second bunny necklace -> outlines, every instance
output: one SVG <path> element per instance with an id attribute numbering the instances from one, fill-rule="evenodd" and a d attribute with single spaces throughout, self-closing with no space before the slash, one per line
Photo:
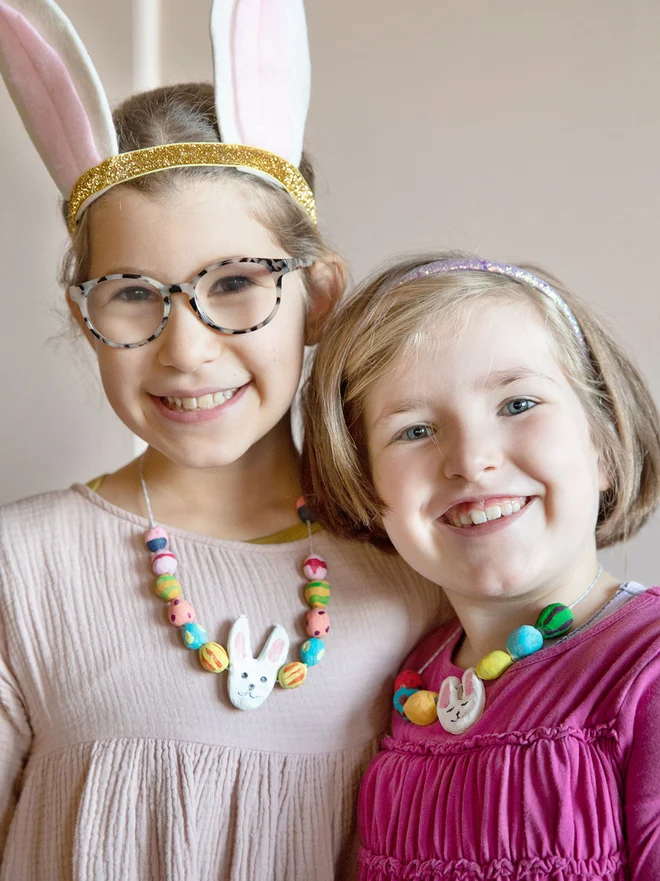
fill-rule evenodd
<path id="1" fill-rule="evenodd" d="M 164 528 L 156 525 L 143 472 L 143 461 L 141 457 L 139 475 L 151 526 L 144 536 L 145 545 L 151 554 L 151 567 L 156 579 L 154 590 L 157 596 L 167 603 L 167 621 L 180 630 L 184 647 L 197 651 L 202 669 L 214 673 L 228 672 L 228 688 L 230 701 L 239 710 L 250 710 L 260 707 L 271 693 L 277 681 L 283 689 L 295 689 L 304 683 L 309 668 L 318 664 L 325 654 L 324 636 L 328 633 L 330 625 L 327 607 L 330 595 L 330 586 L 326 579 L 327 567 L 323 558 L 313 553 L 311 524 L 314 518 L 301 499 L 297 503 L 298 517 L 307 525 L 309 540 L 309 553 L 303 561 L 303 573 L 308 582 L 304 589 L 304 598 L 311 608 L 306 615 L 307 638 L 300 648 L 300 660 L 286 663 L 290 642 L 287 632 L 280 624 L 274 625 L 263 649 L 257 658 L 253 657 L 247 615 L 242 615 L 234 621 L 228 637 L 227 650 L 218 643 L 208 640 L 206 631 L 196 620 L 196 613 L 190 602 L 183 598 L 180 583 L 175 575 L 179 563 L 169 547 L 169 538 Z"/>
<path id="2" fill-rule="evenodd" d="M 462 628 L 454 629 L 441 645 L 419 670 L 404 670 L 397 677 L 394 684 L 394 706 L 397 712 L 418 726 L 427 726 L 438 720 L 447 733 L 459 735 L 471 728 L 482 716 L 486 702 L 486 694 L 483 682 L 497 679 L 515 662 L 535 654 L 544 647 L 545 640 L 567 637 L 574 621 L 572 609 L 589 595 L 599 580 L 603 570 L 601 564 L 591 585 L 569 606 L 556 602 L 542 608 L 534 626 L 524 625 L 515 629 L 506 640 L 506 651 L 493 651 L 480 660 L 476 667 L 465 670 L 461 680 L 454 676 L 448 676 L 442 682 L 439 693 L 426 689 L 422 675 L 428 666 L 444 651 L 460 632 Z"/>

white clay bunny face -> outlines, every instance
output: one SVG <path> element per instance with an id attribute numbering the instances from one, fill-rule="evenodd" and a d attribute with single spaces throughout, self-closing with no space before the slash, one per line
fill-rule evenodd
<path id="1" fill-rule="evenodd" d="M 483 683 L 477 676 L 473 668 L 469 668 L 463 675 L 462 681 L 452 676 L 446 678 L 442 684 L 437 703 L 437 715 L 442 726 L 449 734 L 462 734 L 476 723 L 482 714 L 485 706 L 485 689 Z"/>
<path id="2" fill-rule="evenodd" d="M 242 710 L 258 709 L 270 694 L 275 684 L 278 671 L 286 659 L 289 647 L 289 638 L 284 628 L 279 625 L 274 626 L 263 650 L 257 659 L 253 658 L 247 616 L 241 616 L 233 623 L 228 640 L 228 651 L 230 662 L 228 684 L 230 700 L 235 707 Z"/>

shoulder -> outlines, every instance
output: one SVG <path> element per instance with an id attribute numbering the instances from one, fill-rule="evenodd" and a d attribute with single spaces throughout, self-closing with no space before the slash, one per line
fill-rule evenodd
<path id="1" fill-rule="evenodd" d="M 53 524 L 66 519 L 85 506 L 85 500 L 74 487 L 64 490 L 52 491 L 32 496 L 0 507 L 0 541 L 5 541 L 13 538 L 26 537 L 34 533 L 42 534 Z"/>

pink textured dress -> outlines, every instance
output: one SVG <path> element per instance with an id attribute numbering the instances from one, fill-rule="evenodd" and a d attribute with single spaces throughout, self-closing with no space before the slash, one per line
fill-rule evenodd
<path id="1" fill-rule="evenodd" d="M 395 713 L 392 734 L 367 770 L 360 795 L 361 881 L 391 881 L 395 879 L 451 879 L 455 881 L 587 881 L 658 881 L 660 877 L 660 588 L 650 588 L 584 631 L 514 665 L 502 678 L 486 685 L 486 709 L 481 719 L 462 736 L 448 734 L 437 721 L 427 728 L 417 727 Z M 460 633 L 455 624 L 446 626 L 419 644 L 405 666 L 420 668 L 455 627 L 456 635 L 425 672 L 426 686 L 438 692 L 444 677 L 463 673 L 451 661 Z"/>

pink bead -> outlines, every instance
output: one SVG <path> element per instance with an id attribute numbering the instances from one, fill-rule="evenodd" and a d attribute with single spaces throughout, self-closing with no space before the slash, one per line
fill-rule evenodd
<path id="1" fill-rule="evenodd" d="M 311 555 L 305 559 L 303 567 L 303 572 L 308 581 L 321 580 L 325 580 L 328 570 L 325 560 L 320 555 Z"/>
<path id="2" fill-rule="evenodd" d="M 152 528 L 145 534 L 144 539 L 145 544 L 150 551 L 155 552 L 163 550 L 167 547 L 169 539 L 165 529 L 157 526 Z"/>
<path id="3" fill-rule="evenodd" d="M 168 606 L 168 619 L 171 624 L 176 627 L 180 627 L 184 625 L 195 621 L 196 615 L 193 607 L 189 602 L 181 598 L 177 598 L 170 602 Z"/>
<path id="4" fill-rule="evenodd" d="M 307 624 L 306 629 L 309 636 L 318 638 L 323 637 L 327 634 L 330 628 L 330 619 L 327 610 L 315 608 L 307 613 Z"/>
<path id="5" fill-rule="evenodd" d="M 157 552 L 152 555 L 152 571 L 157 575 L 172 574 L 176 573 L 177 563 L 176 557 L 170 552 L 165 550 Z"/>

